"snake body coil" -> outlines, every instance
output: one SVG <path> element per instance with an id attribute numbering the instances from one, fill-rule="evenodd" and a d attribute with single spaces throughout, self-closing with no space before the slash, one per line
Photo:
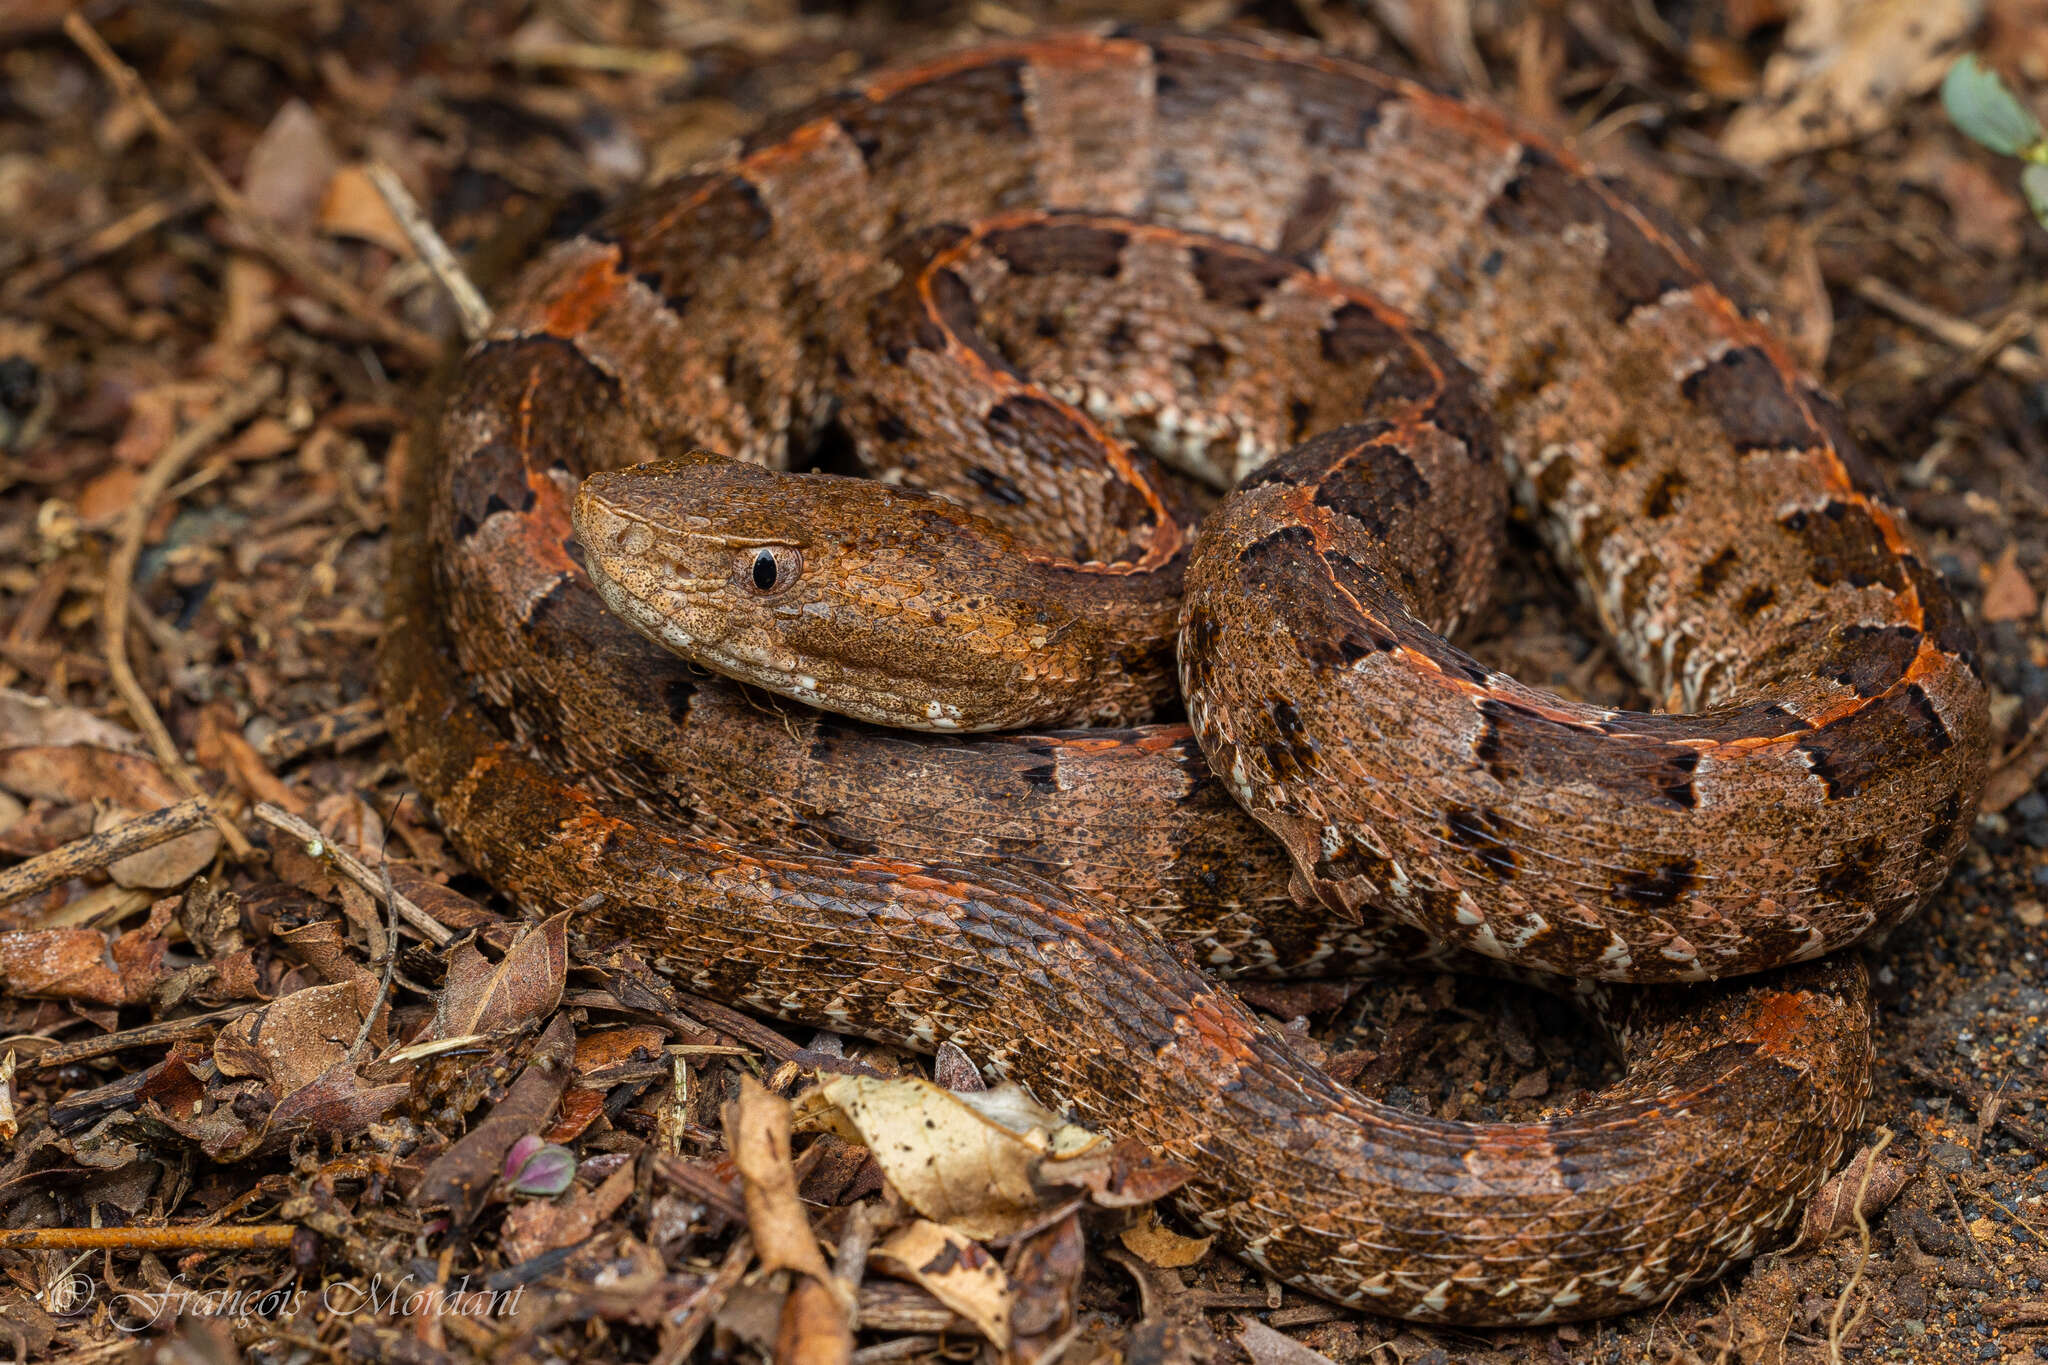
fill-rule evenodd
<path id="1" fill-rule="evenodd" d="M 1648 1304 L 1745 1256 L 1790 1219 L 1838 1158 L 1868 1089 L 1863 971 L 1836 960 L 1691 990 L 1616 994 L 1611 1012 L 1630 1073 L 1591 1108 L 1537 1124 L 1459 1125 L 1373 1105 L 1320 1073 L 1197 969 L 1354 968 L 1452 946 L 1533 969 L 1617 981 L 1711 980 L 1810 958 L 1897 923 L 1939 883 L 1962 846 L 1983 777 L 1987 721 L 1967 628 L 1827 399 L 1662 216 L 1486 111 L 1342 61 L 1213 37 L 1064 35 L 1001 45 L 886 74 L 752 137 L 726 164 L 648 189 L 531 267 L 458 372 L 412 473 L 396 544 L 381 681 L 407 768 L 469 859 L 533 906 L 597 905 L 594 922 L 650 946 L 706 994 L 812 1023 L 928 1047 L 947 1037 L 1050 1102 L 1167 1151 L 1197 1172 L 1183 1204 L 1241 1255 L 1335 1300 L 1414 1318 L 1494 1324 L 1585 1317 Z M 1441 633 L 1484 584 L 1504 473 L 1665 715 L 1595 709 L 1520 687 L 1446 644 Z M 580 539 L 569 514 L 585 475 L 702 446 L 768 466 L 830 418 L 851 431 L 872 473 L 949 498 L 869 487 L 792 529 L 761 472 L 692 457 L 589 482 Z M 652 648 L 628 620 L 745 679 L 850 712 L 951 728 L 1140 716 L 1171 693 L 1174 627 L 1190 724 L 986 738 L 900 735 L 778 703 Z M 962 669 L 902 669 L 845 615 L 880 611 Z M 1240 489 L 1192 536 L 1191 495 L 1118 435 Z M 636 483 L 676 476 L 715 491 L 702 516 L 657 512 Z M 864 540 L 868 525 L 908 517 L 929 544 L 919 557 Z"/>

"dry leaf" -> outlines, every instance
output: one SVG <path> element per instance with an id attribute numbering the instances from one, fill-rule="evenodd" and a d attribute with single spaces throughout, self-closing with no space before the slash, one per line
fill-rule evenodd
<path id="1" fill-rule="evenodd" d="M 1098 1150 L 1106 1159 L 1109 1144 L 1087 1130 L 1060 1121 L 1011 1083 L 980 1093 L 956 1093 L 920 1079 L 835 1076 L 801 1099 L 806 1127 L 826 1127 L 869 1148 L 889 1179 L 919 1213 L 983 1238 L 1009 1235 L 1033 1223 L 1064 1191 L 1047 1196 L 1041 1168 Z"/>
<path id="2" fill-rule="evenodd" d="M 1245 1319 L 1237 1340 L 1256 1365 L 1333 1365 L 1329 1358 L 1256 1319 Z"/>
<path id="3" fill-rule="evenodd" d="M 366 1004 L 364 984 L 374 993 L 375 983 L 367 980 L 299 990 L 229 1023 L 216 1038 L 212 1056 L 223 1075 L 258 1077 L 281 1099 L 313 1081 L 335 1064 L 347 1061 L 349 1050 L 362 1026 Z"/>
<path id="4" fill-rule="evenodd" d="M 248 154 L 242 193 L 256 211 L 288 231 L 305 231 L 311 227 L 328 183 L 341 163 L 315 114 L 305 101 L 295 98 L 285 101 Z"/>
<path id="5" fill-rule="evenodd" d="M 122 1004 L 126 995 L 120 975 L 108 963 L 108 944 L 100 932 L 86 929 L 39 929 L 0 932 L 0 984 L 9 993 L 21 997 L 81 1000 L 106 1005 Z"/>
<path id="6" fill-rule="evenodd" d="M 403 258 L 414 255 L 412 244 L 361 164 L 349 164 L 332 175 L 320 204 L 319 227 L 324 233 L 355 237 L 375 243 Z"/>
<path id="7" fill-rule="evenodd" d="M 783 1303 L 773 1355 L 776 1365 L 846 1365 L 853 1352 L 852 1332 L 846 1308 L 825 1284 L 809 1276 L 798 1276 Z"/>
<path id="8" fill-rule="evenodd" d="M 1000 1350 L 1009 1347 L 1012 1294 L 1002 1268 L 986 1250 L 959 1230 L 919 1218 L 895 1233 L 871 1253 L 872 1265 L 917 1284 L 972 1324 Z"/>
<path id="9" fill-rule="evenodd" d="M 625 1162 L 593 1190 L 575 1192 L 560 1201 L 536 1199 L 514 1205 L 505 1215 L 501 1236 L 506 1257 L 515 1264 L 543 1253 L 584 1241 L 633 1194 L 636 1170 L 631 1162 Z"/>
<path id="10" fill-rule="evenodd" d="M 1721 138 L 1722 149 L 1736 160 L 1762 165 L 1802 151 L 1843 143 L 1887 126 L 1903 100 L 1929 90 L 1942 78 L 1957 47 L 1977 24 L 1983 0 L 1804 0 L 1786 30 L 1780 51 L 1767 62 L 1759 96 L 1732 116 Z"/>
<path id="11" fill-rule="evenodd" d="M 525 929 L 494 968 L 470 940 L 458 945 L 451 951 L 445 988 L 437 1006 L 432 1037 L 441 1038 L 511 1031 L 553 1012 L 560 1001 L 566 978 L 567 960 L 566 928 L 568 917 L 566 911 Z"/>
<path id="12" fill-rule="evenodd" d="M 7 747 L 86 745 L 101 749 L 142 753 L 147 747 L 139 734 L 105 720 L 81 708 L 62 705 L 12 689 L 0 688 L 0 735 L 7 736 Z"/>
<path id="13" fill-rule="evenodd" d="M 1863 1148 L 1842 1170 L 1826 1182 L 1805 1208 L 1796 1245 L 1813 1246 L 1855 1232 L 1858 1203 L 1866 1223 L 1884 1209 L 1918 1172 L 1920 1162 L 1881 1156 L 1878 1144 Z"/>
<path id="14" fill-rule="evenodd" d="M 1981 611 L 1984 620 L 1993 622 L 2029 620 L 2041 608 L 2038 594 L 2017 562 L 2017 547 L 2009 543 L 1992 569 L 1984 594 Z"/>
<path id="15" fill-rule="evenodd" d="M 1122 1245 L 1155 1267 L 1174 1269 L 1194 1265 L 1205 1257 L 1214 1241 L 1214 1237 L 1188 1238 L 1163 1226 L 1155 1211 L 1148 1210 L 1144 1221 L 1122 1231 L 1119 1235 Z"/>
<path id="16" fill-rule="evenodd" d="M 790 1157 L 791 1111 L 789 1104 L 743 1073 L 739 1098 L 725 1107 L 724 1122 L 727 1146 L 743 1180 L 743 1202 L 763 1270 L 791 1269 L 835 1285 L 799 1199 Z"/>

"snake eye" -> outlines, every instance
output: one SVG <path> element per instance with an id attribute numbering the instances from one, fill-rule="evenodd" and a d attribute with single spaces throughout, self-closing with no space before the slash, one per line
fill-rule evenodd
<path id="1" fill-rule="evenodd" d="M 792 546 L 761 546 L 742 551 L 736 565 L 736 578 L 745 589 L 759 596 L 769 596 L 786 589 L 795 582 L 801 573 L 802 561 L 800 551 Z"/>

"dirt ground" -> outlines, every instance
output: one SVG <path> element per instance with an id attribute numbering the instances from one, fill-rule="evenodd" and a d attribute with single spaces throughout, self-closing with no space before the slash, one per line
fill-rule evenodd
<path id="1" fill-rule="evenodd" d="M 1891 92 L 1886 44 L 1924 42 L 1930 62 L 1973 47 L 2048 108 L 2048 4 L 1867 4 L 1863 29 L 1831 30 L 1821 0 L 1598 3 L 1149 0 L 1095 7 L 1029 0 L 611 0 L 82 6 L 105 51 L 52 0 L 0 1 L 0 859 L 40 856 L 202 786 L 226 813 L 109 881 L 94 868 L 0 907 L 0 1230 L 108 1226 L 107 1248 L 0 1247 L 0 1351 L 97 1360 L 174 1341 L 177 1359 L 762 1358 L 784 1304 L 778 1280 L 743 1281 L 749 1215 L 719 1118 L 744 1072 L 794 1095 L 826 1040 L 673 1000 L 624 1006 L 617 972 L 513 927 L 420 811 L 383 737 L 371 685 L 394 451 L 454 314 L 372 190 L 366 163 L 390 165 L 481 278 L 644 177 L 679 167 L 879 58 L 1107 15 L 1308 37 L 1495 98 L 1697 222 L 1770 296 L 1795 346 L 1844 398 L 1981 634 L 2002 766 L 1949 887 L 1870 958 L 1877 986 L 1877 1084 L 1859 1146 L 1878 1145 L 1864 1228 L 1774 1253 L 1658 1309 L 1616 1321 L 1497 1333 L 1408 1327 L 1279 1289 L 1218 1252 L 1179 1270 L 1127 1253 L 1108 1215 L 1089 1221 L 1090 1264 L 1060 1306 L 1078 1327 L 1059 1359 L 1405 1362 L 2048 1360 L 2048 907 L 2048 614 L 2048 235 L 2025 214 L 2013 166 L 1958 135 L 1922 82 Z M 1445 1118 L 1532 1117 L 1608 1074 L 1592 1035 L 1545 1000 L 1470 982 L 1429 978 L 1251 991 L 1278 1018 L 1302 1016 L 1372 1095 Z M 303 986 L 354 996 L 383 972 L 380 894 L 252 813 L 260 801 L 305 818 L 335 847 L 389 855 L 393 884 L 484 951 L 405 938 L 377 1045 L 445 1025 L 459 1000 L 483 1047 L 307 1073 L 336 1046 L 331 1022 L 300 1009 L 256 1036 L 236 1016 Z M 531 999 L 550 981 L 575 1024 L 574 1083 L 550 1127 L 581 1162 L 575 1186 L 552 1202 L 496 1187 L 480 1220 L 452 1233 L 409 1202 L 424 1173 L 486 1114 L 515 1111 L 535 1059 L 570 1046 Z M 1525 680 L 1620 704 L 1638 700 L 1540 559 L 1522 549 L 1477 648 Z M 954 1304 L 869 1273 L 855 1361 L 990 1354 Z M 873 1162 L 839 1138 L 798 1138 L 795 1175 L 828 1242 L 885 1203 Z M 525 1295 L 510 1317 L 351 1309 L 319 1291 L 377 1278 Z M 1775 71 L 1788 48 L 1861 72 L 1817 115 L 1797 101 L 1829 76 Z M 149 1238 L 164 1221 L 250 1228 L 245 1244 L 207 1250 Z M 927 1064 L 855 1043 L 846 1050 L 888 1072 Z M 115 92 L 125 63 L 154 103 Z"/>

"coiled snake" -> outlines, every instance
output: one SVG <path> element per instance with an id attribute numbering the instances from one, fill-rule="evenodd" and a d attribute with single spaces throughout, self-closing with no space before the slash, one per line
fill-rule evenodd
<path id="1" fill-rule="evenodd" d="M 1254 969 L 1346 971 L 1451 948 L 1546 972 L 1623 982 L 1709 981 L 1815 957 L 1897 924 L 1940 882 L 1965 840 L 1984 772 L 1988 721 L 1967 627 L 1829 400 L 1665 216 L 1486 110 L 1337 59 L 1227 38 L 1119 32 L 1008 42 L 885 74 L 753 135 L 722 164 L 646 189 L 529 268 L 457 372 L 407 476 L 380 679 L 407 770 L 476 867 L 529 906 L 592 907 L 586 926 L 634 938 L 706 994 L 801 1021 L 927 1047 L 944 1038 L 1087 1120 L 1146 1141 L 1194 1169 L 1183 1207 L 1237 1253 L 1314 1292 L 1391 1315 L 1482 1324 L 1587 1317 L 1649 1304 L 1748 1255 L 1793 1216 L 1841 1154 L 1869 1086 L 1863 969 L 1839 957 L 1716 986 L 1611 994 L 1628 1079 L 1587 1108 L 1533 1124 L 1455 1124 L 1372 1104 L 1312 1067 L 1213 978 Z M 1525 501 L 1662 714 L 1618 712 L 1560 700 L 1484 669 L 1440 634 L 1483 591 L 1507 489 Z M 830 426 L 880 482 L 765 474 Z M 1172 696 L 1175 626 L 1189 723 L 977 737 L 945 730 L 1137 719 Z M 743 679 L 865 719 L 785 705 L 647 644 L 636 625 Z M 1194 532 L 1198 495 L 1145 451 L 1240 489 Z"/>

